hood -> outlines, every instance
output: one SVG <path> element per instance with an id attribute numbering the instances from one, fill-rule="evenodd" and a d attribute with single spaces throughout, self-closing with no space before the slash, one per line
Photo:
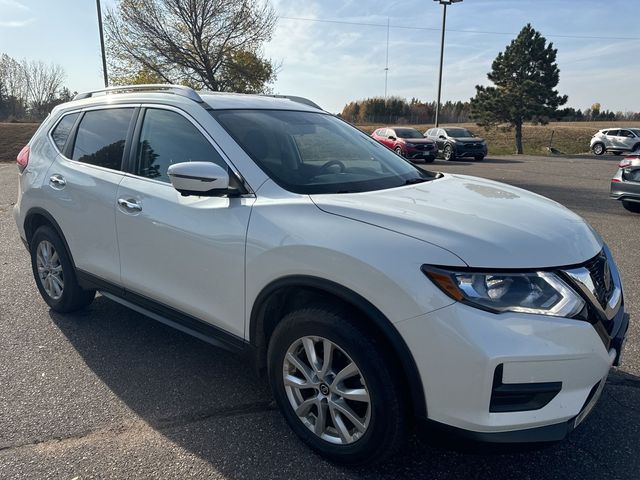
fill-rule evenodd
<path id="1" fill-rule="evenodd" d="M 458 256 L 470 267 L 489 268 L 541 268 L 563 266 L 581 263 L 595 256 L 602 248 L 602 240 L 583 219 L 558 203 L 528 191 L 493 181 L 461 175 L 445 175 L 441 178 L 412 186 L 364 193 L 311 195 L 312 199 L 321 210 L 397 232 L 444 248 Z"/>
<path id="2" fill-rule="evenodd" d="M 484 138 L 478 137 L 451 137 L 451 139 L 461 143 L 480 143 L 485 141 Z"/>
<path id="3" fill-rule="evenodd" d="M 431 140 L 426 138 L 402 138 L 400 139 L 407 143 L 422 144 L 431 144 L 435 143 Z"/>

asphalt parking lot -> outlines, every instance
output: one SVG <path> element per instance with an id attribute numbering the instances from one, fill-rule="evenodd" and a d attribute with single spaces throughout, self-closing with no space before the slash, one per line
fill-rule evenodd
<path id="1" fill-rule="evenodd" d="M 625 211 L 619 203 L 607 199 L 609 181 L 619 158 L 501 157 L 478 163 L 464 161 L 429 165 L 428 169 L 490 177 L 546 195 L 582 215 L 605 238 L 618 261 L 625 285 L 627 310 L 631 315 L 631 331 L 621 368 L 613 370 L 599 404 L 588 419 L 566 440 L 557 444 L 518 448 L 486 447 L 442 441 L 433 435 L 412 439 L 405 452 L 391 463 L 374 469 L 344 469 L 321 460 L 298 442 L 274 407 L 265 381 L 256 378 L 249 365 L 237 357 L 161 325 L 100 296 L 86 312 L 73 315 L 54 314 L 40 298 L 32 278 L 28 256 L 18 236 L 10 210 L 16 196 L 17 174 L 15 164 L 0 164 L 0 441 L 0 479 L 168 478 L 283 479 L 335 478 L 530 479 L 638 478 L 640 463 L 640 333 L 637 321 L 640 316 L 640 216 Z"/>

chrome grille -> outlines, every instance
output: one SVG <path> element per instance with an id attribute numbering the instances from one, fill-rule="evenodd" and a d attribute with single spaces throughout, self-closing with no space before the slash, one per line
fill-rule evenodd
<path id="1" fill-rule="evenodd" d="M 595 288 L 595 295 L 601 305 L 605 307 L 613 292 L 614 286 L 610 268 L 605 254 L 602 251 L 600 254 L 585 265 L 589 272 Z"/>

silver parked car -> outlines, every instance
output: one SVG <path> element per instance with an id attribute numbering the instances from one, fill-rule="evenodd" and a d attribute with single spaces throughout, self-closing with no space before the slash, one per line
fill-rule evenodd
<path id="1" fill-rule="evenodd" d="M 623 158 L 619 165 L 619 169 L 611 181 L 610 197 L 622 201 L 623 207 L 632 212 L 640 213 L 640 153 Z"/>
<path id="2" fill-rule="evenodd" d="M 614 154 L 619 155 L 624 152 L 634 152 L 640 149 L 640 129 L 636 128 L 612 128 L 598 131 L 592 138 L 590 144 L 591 151 L 596 155 L 601 155 L 606 152 L 610 152 Z"/>

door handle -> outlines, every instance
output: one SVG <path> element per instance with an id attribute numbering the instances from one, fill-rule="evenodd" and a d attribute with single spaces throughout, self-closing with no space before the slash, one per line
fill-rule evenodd
<path id="1" fill-rule="evenodd" d="M 137 212 L 142 211 L 142 206 L 134 200 L 129 200 L 122 198 L 121 198 L 117 200 L 119 206 L 120 206 L 126 210 Z"/>
<path id="2" fill-rule="evenodd" d="M 60 189 L 65 187 L 66 185 L 66 181 L 63 176 L 62 176 L 58 174 L 55 174 L 50 177 L 49 181 L 50 185 L 54 188 Z"/>

